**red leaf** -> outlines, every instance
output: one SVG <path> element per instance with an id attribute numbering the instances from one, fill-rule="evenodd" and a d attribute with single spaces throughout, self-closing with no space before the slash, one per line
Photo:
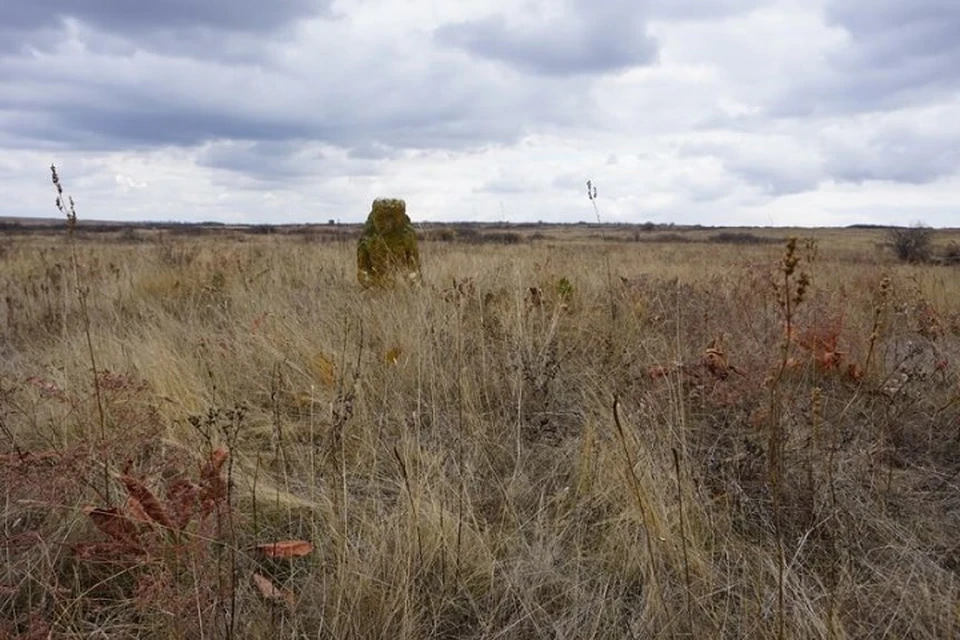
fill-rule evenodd
<path id="1" fill-rule="evenodd" d="M 107 509 L 88 507 L 83 509 L 96 527 L 118 542 L 133 547 L 139 547 L 139 534 L 134 523 L 123 515 L 117 507 Z"/>
<path id="2" fill-rule="evenodd" d="M 126 505 L 126 509 L 132 519 L 139 522 L 148 524 L 152 521 L 144 509 L 138 500 L 132 496 L 129 496 Z"/>
<path id="3" fill-rule="evenodd" d="M 138 479 L 129 475 L 123 475 L 119 478 L 125 486 L 130 496 L 134 498 L 140 505 L 143 511 L 150 519 L 164 527 L 169 528 L 173 528 L 173 524 L 170 520 L 166 511 L 159 499 Z"/>
<path id="4" fill-rule="evenodd" d="M 305 556 L 312 552 L 313 546 L 310 542 L 299 540 L 289 540 L 257 545 L 256 549 L 268 557 L 277 558 L 288 558 Z"/>
<path id="5" fill-rule="evenodd" d="M 254 573 L 252 576 L 253 581 L 262 595 L 268 600 L 285 603 L 291 610 L 295 604 L 295 597 L 292 591 L 288 589 L 281 589 L 274 585 L 270 579 L 258 573 Z"/>
<path id="6" fill-rule="evenodd" d="M 197 486 L 185 478 L 177 478 L 168 486 L 166 494 L 168 509 L 177 529 L 183 529 L 189 522 L 196 512 L 199 490 Z"/>

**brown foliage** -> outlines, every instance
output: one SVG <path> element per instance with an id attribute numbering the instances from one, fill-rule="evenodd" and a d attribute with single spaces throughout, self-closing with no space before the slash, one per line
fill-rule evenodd
<path id="1" fill-rule="evenodd" d="M 280 588 L 274 585 L 270 579 L 258 573 L 253 573 L 252 578 L 254 583 L 257 587 L 263 597 L 267 600 L 284 604 L 292 610 L 295 605 L 295 595 L 291 590 Z"/>
<path id="2" fill-rule="evenodd" d="M 176 528 L 183 529 L 190 521 L 196 512 L 199 498 L 199 489 L 197 485 L 185 478 L 177 478 L 168 486 L 166 494 L 167 500 L 167 510 Z"/>
<path id="3" fill-rule="evenodd" d="M 142 508 L 142 510 L 151 520 L 160 525 L 167 528 L 175 528 L 160 500 L 139 480 L 129 475 L 121 475 L 121 480 L 129 493 L 139 504 Z"/>
<path id="4" fill-rule="evenodd" d="M 221 471 L 223 466 L 229 455 L 226 449 L 219 448 L 212 452 L 209 460 L 204 466 L 201 472 L 201 486 L 199 494 L 200 504 L 204 514 L 210 513 L 214 507 L 226 497 L 228 488 L 226 481 L 222 478 Z"/>
<path id="5" fill-rule="evenodd" d="M 811 357 L 818 368 L 824 371 L 831 371 L 839 369 L 843 362 L 845 353 L 838 348 L 839 338 L 843 330 L 844 316 L 840 313 L 827 322 L 808 327 L 799 331 L 794 337 L 795 342 L 802 348 L 810 353 Z"/>
<path id="6" fill-rule="evenodd" d="M 150 524 L 152 520 L 149 515 L 138 500 L 134 496 L 129 496 L 125 505 L 126 511 L 130 513 L 131 518 L 143 524 Z"/>
<path id="7" fill-rule="evenodd" d="M 140 544 L 139 535 L 135 524 L 117 508 L 103 508 L 87 507 L 84 511 L 98 529 L 104 532 L 114 540 L 131 548 L 139 548 Z"/>
<path id="8" fill-rule="evenodd" d="M 301 540 L 288 540 L 256 545 L 256 549 L 266 556 L 273 558 L 289 558 L 306 556 L 313 551 L 313 546 L 310 542 Z"/>

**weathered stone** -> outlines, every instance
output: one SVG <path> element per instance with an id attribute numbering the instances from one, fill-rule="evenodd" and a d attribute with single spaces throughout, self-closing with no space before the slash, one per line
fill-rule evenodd
<path id="1" fill-rule="evenodd" d="M 358 266 L 358 280 L 364 287 L 388 285 L 399 280 L 418 281 L 420 277 L 420 263 L 416 233 L 406 212 L 405 201 L 398 199 L 377 199 L 373 203 L 371 212 L 368 217 L 358 244 L 357 258 Z"/>

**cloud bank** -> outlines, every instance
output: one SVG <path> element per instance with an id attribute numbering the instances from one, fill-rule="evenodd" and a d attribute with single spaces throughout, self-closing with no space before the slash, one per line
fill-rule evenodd
<path id="1" fill-rule="evenodd" d="M 960 197 L 960 4 L 949 0 L 723 0 L 529 0 L 521 4 L 497 0 L 441 5 L 403 0 L 281 0 L 276 2 L 159 0 L 146 4 L 106 0 L 39 0 L 0 3 L 0 215 L 54 216 L 46 170 L 53 161 L 89 218 L 261 222 L 361 220 L 377 195 L 404 197 L 415 220 L 591 220 L 595 215 L 582 190 L 588 177 L 601 187 L 600 212 L 608 221 L 778 225 L 876 223 L 957 225 Z"/>

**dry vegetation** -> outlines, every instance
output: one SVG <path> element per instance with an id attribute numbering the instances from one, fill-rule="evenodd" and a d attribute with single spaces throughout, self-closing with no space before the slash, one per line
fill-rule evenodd
<path id="1" fill-rule="evenodd" d="M 422 244 L 423 285 L 408 289 L 362 292 L 356 283 L 355 244 L 348 240 L 321 243 L 293 234 L 173 236 L 169 231 L 10 235 L 0 238 L 0 484 L 3 488 L 0 637 L 317 638 L 960 638 L 960 386 L 960 281 L 956 267 L 898 264 L 877 230 L 823 231 L 786 249 L 782 231 L 753 231 L 777 242 L 726 241 L 707 229 L 680 239 L 656 233 L 571 228 L 482 246 L 449 238 Z"/>

